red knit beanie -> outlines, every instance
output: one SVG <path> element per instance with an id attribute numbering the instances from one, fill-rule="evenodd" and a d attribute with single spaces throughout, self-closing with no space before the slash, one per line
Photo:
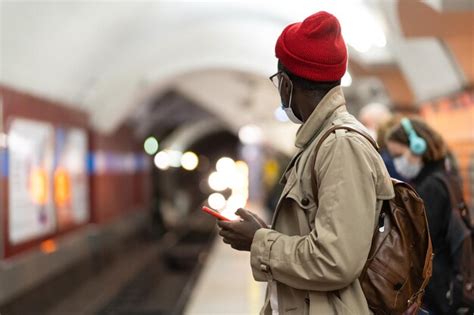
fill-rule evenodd
<path id="1" fill-rule="evenodd" d="M 341 33 L 341 27 L 336 17 L 326 12 L 322 11 L 309 16 L 302 22 L 291 24 L 286 27 L 278 39 L 275 48 L 276 56 L 287 69 L 294 74 L 300 77 L 314 81 L 335 81 L 340 80 L 346 71 L 347 61 L 347 51 L 345 43 Z"/>

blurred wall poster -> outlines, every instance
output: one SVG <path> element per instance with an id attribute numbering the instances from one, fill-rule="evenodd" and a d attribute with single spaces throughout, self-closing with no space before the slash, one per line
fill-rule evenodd
<path id="1" fill-rule="evenodd" d="M 8 136 L 8 169 L 9 173 L 8 188 L 9 241 L 13 245 L 46 235 L 54 232 L 56 224 L 54 209 L 52 184 L 54 148 L 54 129 L 50 124 L 36 121 L 17 118 L 11 121 Z"/>
<path id="2" fill-rule="evenodd" d="M 54 202 L 57 213 L 58 226 L 60 230 L 72 226 L 84 223 L 89 220 L 89 206 L 88 202 L 89 198 L 87 167 L 87 157 L 88 147 L 87 134 L 83 129 L 73 128 L 56 128 L 56 142 L 54 158 Z"/>

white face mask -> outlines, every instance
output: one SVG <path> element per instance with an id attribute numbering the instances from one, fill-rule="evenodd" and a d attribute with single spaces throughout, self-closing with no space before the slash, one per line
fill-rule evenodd
<path id="1" fill-rule="evenodd" d="M 422 163 L 416 163 L 416 164 L 409 162 L 406 156 L 405 155 L 403 156 L 397 157 L 393 159 L 394 166 L 396 170 L 399 174 L 405 178 L 410 180 L 415 178 L 420 172 L 422 168 Z"/>
<path id="2" fill-rule="evenodd" d="M 283 109 L 290 120 L 291 121 L 296 124 L 303 124 L 303 123 L 294 113 L 291 107 L 284 107 L 282 104 L 282 109 Z"/>
<path id="3" fill-rule="evenodd" d="M 285 107 L 283 103 L 281 105 L 282 109 L 284 110 L 290 121 L 296 124 L 303 124 L 303 120 L 302 122 L 294 113 L 291 107 L 292 100 L 293 86 L 291 83 L 291 88 L 289 102 L 288 107 Z M 281 95 L 281 88 L 279 91 Z M 280 87 L 281 85 L 281 80 L 280 82 Z"/>

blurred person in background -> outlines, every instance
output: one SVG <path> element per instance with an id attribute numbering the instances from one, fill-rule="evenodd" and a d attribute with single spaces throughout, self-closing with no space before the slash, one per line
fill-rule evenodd
<path id="1" fill-rule="evenodd" d="M 387 149 L 385 143 L 385 132 L 396 123 L 399 121 L 400 117 L 393 116 L 389 109 L 384 105 L 380 103 L 371 103 L 361 108 L 358 117 L 361 123 L 367 128 L 369 133 L 377 142 L 380 147 L 380 153 L 390 175 L 392 177 L 399 180 L 406 181 L 395 169 L 392 158 Z"/>
<path id="2" fill-rule="evenodd" d="M 361 123 L 367 128 L 370 135 L 375 139 L 377 139 L 377 134 L 379 129 L 381 125 L 385 123 L 393 117 L 389 109 L 384 104 L 378 103 L 370 103 L 361 108 L 359 112 L 358 118 Z"/>
<path id="3" fill-rule="evenodd" d="M 285 185 L 270 228 L 252 212 L 240 208 L 237 212 L 243 221 L 218 222 L 224 242 L 239 250 L 250 251 L 250 262 L 255 280 L 268 282 L 268 288 L 262 314 L 370 314 L 367 301 L 358 279 L 367 260 L 377 220 L 384 200 L 393 198 L 394 194 L 392 183 L 383 161 L 369 140 L 370 136 L 344 130 L 331 131 L 334 125 L 348 125 L 367 134 L 366 128 L 348 112 L 340 81 L 346 70 L 347 62 L 347 51 L 338 20 L 328 12 L 319 12 L 300 22 L 287 26 L 278 39 L 275 50 L 278 61 L 278 72 L 271 77 L 279 92 L 283 108 L 292 122 L 300 124 L 295 143 L 298 151 L 290 162 L 281 182 Z M 315 187 L 312 178 L 318 183 Z"/>
<path id="4" fill-rule="evenodd" d="M 434 256 L 432 277 L 426 289 L 424 300 L 425 307 L 432 315 L 455 314 L 450 308 L 449 298 L 450 285 L 455 269 L 453 248 L 458 248 L 464 231 L 459 229 L 454 233 L 448 233 L 448 229 L 452 215 L 452 207 L 449 189 L 440 177 L 449 175 L 446 166 L 448 150 L 447 146 L 441 135 L 421 120 L 412 118 L 403 118 L 386 134 L 387 148 L 393 158 L 396 170 L 412 185 L 424 201 L 433 249 Z M 458 234 L 454 238 L 448 237 L 452 234 Z"/>

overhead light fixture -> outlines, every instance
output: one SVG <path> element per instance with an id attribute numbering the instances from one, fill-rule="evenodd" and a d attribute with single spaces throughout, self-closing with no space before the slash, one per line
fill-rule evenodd
<path id="1" fill-rule="evenodd" d="M 145 152 L 149 155 L 153 155 L 157 153 L 159 148 L 159 144 L 156 138 L 152 136 L 151 136 L 147 138 L 144 143 L 144 148 Z"/>
<path id="2" fill-rule="evenodd" d="M 187 152 L 183 154 L 181 158 L 181 164 L 184 169 L 190 171 L 195 170 L 199 163 L 199 159 L 198 157 L 195 153 L 191 152 Z"/>
<path id="3" fill-rule="evenodd" d="M 218 210 L 220 210 L 224 208 L 226 204 L 226 200 L 224 196 L 222 194 L 218 193 L 212 193 L 208 198 L 208 203 L 211 208 Z"/>
<path id="4" fill-rule="evenodd" d="M 234 160 L 231 158 L 227 157 L 223 157 L 219 159 L 216 164 L 216 169 L 217 171 L 225 174 L 232 173 L 234 172 L 236 168 L 236 164 Z"/>
<path id="5" fill-rule="evenodd" d="M 247 203 L 247 196 L 244 195 L 239 193 L 237 193 L 230 196 L 226 203 L 226 208 L 234 212 L 238 209 L 241 208 L 245 208 L 245 207 Z"/>
<path id="6" fill-rule="evenodd" d="M 228 188 L 228 185 L 225 177 L 222 173 L 218 172 L 214 172 L 212 173 L 211 173 L 208 179 L 208 183 L 211 189 L 215 190 L 216 191 L 222 191 Z"/>
<path id="7" fill-rule="evenodd" d="M 257 144 L 263 141 L 263 134 L 261 130 L 258 126 L 252 125 L 247 125 L 240 128 L 238 135 L 239 135 L 239 137 L 240 141 L 245 144 Z"/>
<path id="8" fill-rule="evenodd" d="M 183 155 L 183 153 L 179 151 L 174 150 L 170 150 L 166 152 L 169 154 L 170 160 L 170 166 L 175 167 L 181 167 L 181 159 Z"/>
<path id="9" fill-rule="evenodd" d="M 239 219 L 237 215 L 235 215 L 235 211 L 240 208 L 244 208 L 247 203 L 249 195 L 249 171 L 247 163 L 243 161 L 236 161 L 235 164 L 235 173 L 230 184 L 231 190 L 231 194 L 226 202 L 225 210 L 224 208 L 221 213 L 232 220 L 237 220 Z"/>
<path id="10" fill-rule="evenodd" d="M 157 154 L 156 154 L 154 159 L 154 163 L 156 167 L 162 170 L 165 170 L 169 168 L 170 166 L 170 157 L 168 153 L 164 151 L 162 151 Z"/>

